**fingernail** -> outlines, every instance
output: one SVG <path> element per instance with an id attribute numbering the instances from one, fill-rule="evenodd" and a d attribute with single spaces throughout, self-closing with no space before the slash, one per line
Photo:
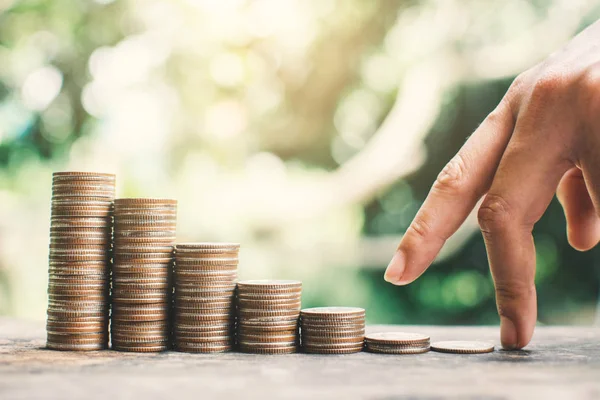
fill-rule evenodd
<path id="1" fill-rule="evenodd" d="M 400 251 L 396 251 L 385 272 L 384 277 L 385 281 L 394 284 L 398 284 L 403 274 L 405 267 L 404 254 Z"/>
<path id="2" fill-rule="evenodd" d="M 501 317 L 501 343 L 503 348 L 507 350 L 514 350 L 518 348 L 518 335 L 514 323 L 509 319 L 505 317 Z"/>

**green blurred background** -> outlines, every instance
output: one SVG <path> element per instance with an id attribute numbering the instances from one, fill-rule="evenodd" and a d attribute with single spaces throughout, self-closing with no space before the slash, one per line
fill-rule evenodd
<path id="1" fill-rule="evenodd" d="M 240 278 L 298 278 L 304 281 L 303 305 L 355 305 L 367 307 L 369 323 L 494 324 L 498 321 L 483 242 L 472 217 L 449 242 L 437 263 L 414 284 L 397 288 L 382 281 L 384 269 L 438 172 L 501 98 L 514 77 L 566 43 L 576 33 L 600 17 L 600 8 L 594 0 L 369 0 L 193 0 L 101 1 L 65 0 L 31 1 L 0 0 L 0 314 L 37 319 L 45 318 L 51 173 L 58 170 L 84 170 L 116 173 L 119 197 L 142 196 L 171 197 L 179 199 L 178 240 L 237 241 L 242 243 Z M 566 242 L 564 216 L 555 201 L 535 230 L 537 249 L 537 277 L 541 324 L 594 323 L 600 283 L 600 250 L 578 254 Z"/>

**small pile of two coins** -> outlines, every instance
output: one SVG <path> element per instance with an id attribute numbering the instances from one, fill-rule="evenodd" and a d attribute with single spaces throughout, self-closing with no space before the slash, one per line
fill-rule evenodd
<path id="1" fill-rule="evenodd" d="M 238 342 L 240 351 L 249 353 L 264 354 L 283 354 L 296 352 L 299 344 L 298 322 L 301 306 L 302 282 L 293 280 L 250 280 L 238 282 Z"/>
<path id="2" fill-rule="evenodd" d="M 301 312 L 301 332 L 302 346 L 305 352 L 309 353 L 324 354 L 346 354 L 359 352 L 364 348 L 365 326 L 365 310 L 361 308 L 349 307 L 319 307 L 304 309 Z"/>
<path id="3" fill-rule="evenodd" d="M 222 352 L 231 350 L 234 344 L 235 318 L 235 292 L 237 276 L 238 256 L 240 244 L 231 243 L 185 243 L 176 245 L 175 260 L 175 317 L 174 330 L 175 348 L 180 351 L 191 352 Z"/>
<path id="4" fill-rule="evenodd" d="M 112 233 L 112 204 L 115 194 L 115 175 L 105 174 L 78 172 L 53 173 L 50 240 L 47 334 L 47 348 L 61 350 L 99 350 L 107 347 L 108 339 L 109 286 Z"/>
<path id="5" fill-rule="evenodd" d="M 177 201 L 166 199 L 132 199 L 115 199 L 114 259 L 113 268 L 111 332 L 112 349 L 121 351 L 154 352 L 167 350 L 170 346 L 170 311 L 172 303 L 172 290 L 171 279 L 173 264 L 173 247 L 176 236 Z"/>

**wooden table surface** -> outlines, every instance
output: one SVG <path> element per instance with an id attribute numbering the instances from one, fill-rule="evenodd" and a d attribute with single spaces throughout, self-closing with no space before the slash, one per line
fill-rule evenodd
<path id="1" fill-rule="evenodd" d="M 548 399 L 600 399 L 600 329 L 587 327 L 539 327 L 527 351 L 513 352 L 498 351 L 481 355 L 456 355 L 431 352 L 420 355 L 380 355 L 367 353 L 339 356 L 322 356 L 302 354 L 267 356 L 233 353 L 209 355 L 169 352 L 158 354 L 136 354 L 107 351 L 83 353 L 43 350 L 45 342 L 44 324 L 17 320 L 0 317 L 0 399 L 54 398 L 59 399 L 134 399 L 145 400 L 157 398 L 183 399 L 240 398 L 314 399 L 327 398 L 359 399 L 454 398 L 500 399 L 507 398 Z M 367 331 L 402 330 L 429 334 L 434 340 L 486 340 L 498 343 L 498 327 L 492 327 L 370 326 Z"/>

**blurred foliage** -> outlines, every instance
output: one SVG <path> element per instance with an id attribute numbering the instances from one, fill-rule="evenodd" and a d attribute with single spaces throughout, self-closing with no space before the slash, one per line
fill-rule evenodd
<path id="1" fill-rule="evenodd" d="M 304 305 L 354 304 L 368 307 L 369 322 L 462 324 L 497 323 L 493 290 L 482 240 L 478 234 L 408 287 L 393 287 L 382 280 L 385 259 L 394 248 L 376 245 L 363 259 L 352 251 L 379 239 L 396 241 L 407 228 L 439 170 L 501 98 L 512 79 L 491 80 L 478 77 L 474 72 L 502 64 L 467 66 L 470 56 L 488 45 L 525 36 L 531 27 L 553 17 L 569 1 L 529 1 L 337 0 L 214 0 L 141 1 L 79 0 L 0 0 L 0 200 L 4 206 L 0 213 L 0 313 L 43 319 L 45 304 L 48 208 L 51 171 L 64 168 L 116 171 L 120 196 L 176 196 L 180 201 L 179 236 L 184 240 L 235 240 L 243 242 L 242 277 L 283 276 L 304 279 Z M 374 194 L 369 193 L 349 204 L 332 202 L 323 216 L 309 213 L 313 199 L 303 189 L 321 184 L 326 176 L 366 149 L 394 105 L 405 73 L 417 62 L 449 53 L 465 61 L 465 72 L 440 99 L 441 111 L 425 138 L 426 160 L 419 170 Z M 590 322 L 599 289 L 597 249 L 581 255 L 567 245 L 564 218 L 555 202 L 536 228 L 540 321 L 548 323 Z M 577 22 L 580 29 L 599 16 L 598 6 Z M 592 10 L 593 2 L 581 0 L 576 5 Z M 522 57 L 531 50 L 526 49 L 509 57 Z M 399 138 L 405 133 L 402 125 L 397 127 Z"/>

